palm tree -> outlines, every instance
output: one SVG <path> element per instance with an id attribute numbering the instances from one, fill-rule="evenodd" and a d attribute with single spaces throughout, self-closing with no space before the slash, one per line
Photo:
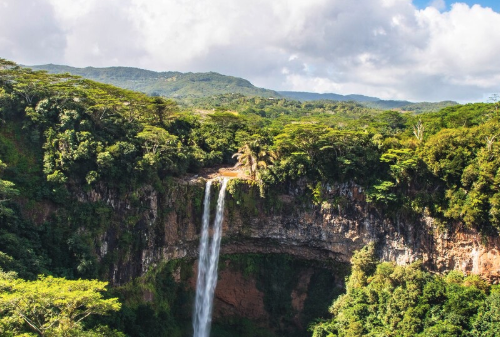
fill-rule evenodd
<path id="1" fill-rule="evenodd" d="M 258 140 L 253 140 L 255 141 L 244 143 L 246 144 L 239 148 L 237 153 L 235 153 L 232 157 L 236 157 L 238 162 L 236 163 L 235 167 L 242 167 L 247 168 L 250 174 L 251 179 L 255 180 L 257 175 L 260 168 L 267 168 L 269 164 L 274 162 L 277 157 L 273 151 L 264 149 Z"/>

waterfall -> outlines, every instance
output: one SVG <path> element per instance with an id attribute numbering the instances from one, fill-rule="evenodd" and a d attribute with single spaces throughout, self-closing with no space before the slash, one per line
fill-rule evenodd
<path id="1" fill-rule="evenodd" d="M 202 220 L 202 231 L 200 241 L 198 269 L 195 303 L 195 311 L 193 317 L 194 336 L 202 336 L 199 331 L 203 314 L 204 291 L 206 282 L 206 267 L 208 264 L 208 235 L 210 212 L 210 200 L 211 180 L 207 180 L 206 184 L 204 200 L 204 208 Z"/>
<path id="2" fill-rule="evenodd" d="M 209 241 L 210 195 L 211 181 L 207 181 L 206 185 L 204 201 L 204 208 L 202 222 L 202 234 L 200 240 L 200 247 L 198 267 L 197 283 L 194 315 L 193 319 L 194 337 L 209 337 L 214 293 L 217 281 L 217 273 L 222 226 L 224 207 L 225 194 L 227 183 L 227 179 L 223 179 L 218 197 L 215 221 L 214 222 L 212 239 L 209 246 Z"/>

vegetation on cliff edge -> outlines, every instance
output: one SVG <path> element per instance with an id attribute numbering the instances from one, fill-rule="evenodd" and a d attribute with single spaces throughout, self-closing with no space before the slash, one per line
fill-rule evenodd
<path id="1" fill-rule="evenodd" d="M 355 253 L 352 259 L 352 273 L 347 281 L 346 293 L 337 298 L 329 309 L 334 318 L 312 326 L 313 337 L 400 336 L 422 336 L 476 337 L 497 336 L 500 332 L 500 286 L 492 286 L 476 275 L 465 276 L 456 270 L 444 275 L 435 275 L 425 271 L 419 262 L 406 266 L 395 266 L 392 262 L 376 263 L 373 244 Z"/>

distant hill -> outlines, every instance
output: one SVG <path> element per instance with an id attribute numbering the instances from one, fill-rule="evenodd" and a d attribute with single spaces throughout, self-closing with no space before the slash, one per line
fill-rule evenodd
<path id="1" fill-rule="evenodd" d="M 427 112 L 436 112 L 446 107 L 452 106 L 459 105 L 459 103 L 454 101 L 441 101 L 443 102 L 438 102 L 432 103 L 426 102 L 412 103 L 408 105 L 399 108 L 403 111 L 414 112 L 412 113 L 417 114 Z"/>
<path id="2" fill-rule="evenodd" d="M 366 102 L 364 104 L 369 107 L 382 110 L 386 110 L 399 109 L 405 106 L 408 106 L 415 103 L 413 103 L 408 101 L 390 100 L 378 100 L 374 101 Z"/>
<path id="3" fill-rule="evenodd" d="M 284 97 L 296 100 L 303 101 L 334 100 L 332 101 L 354 101 L 362 104 L 367 107 L 382 110 L 393 110 L 393 109 L 417 113 L 438 111 L 445 107 L 456 105 L 459 103 L 452 101 L 446 101 L 433 103 L 429 102 L 425 102 L 415 103 L 407 101 L 395 100 L 384 100 L 374 97 L 359 95 L 343 95 L 332 93 L 324 93 L 324 94 L 305 92 L 279 91 L 278 93 Z"/>
<path id="4" fill-rule="evenodd" d="M 413 103 L 408 101 L 386 100 L 379 100 L 377 101 L 365 102 L 364 105 L 371 108 L 383 110 L 398 110 L 416 113 L 416 114 L 426 112 L 434 112 L 438 111 L 443 108 L 460 104 L 454 101 L 430 102 L 423 102 Z"/>
<path id="5" fill-rule="evenodd" d="M 362 95 L 343 95 L 332 93 L 325 93 L 323 94 L 306 92 L 284 91 L 277 92 L 282 96 L 288 98 L 301 101 L 313 101 L 322 100 L 345 101 L 368 102 L 375 101 L 379 101 L 380 99 L 375 97 L 371 97 Z"/>
<path id="6" fill-rule="evenodd" d="M 438 110 L 445 107 L 459 104 L 449 101 L 434 103 L 413 103 L 408 101 L 380 100 L 379 98 L 361 95 L 343 95 L 332 93 L 321 94 L 317 93 L 286 91 L 275 91 L 256 87 L 245 79 L 220 74 L 214 72 L 202 73 L 158 72 L 129 67 L 118 67 L 96 68 L 92 67 L 80 68 L 61 65 L 48 64 L 49 65 L 28 66 L 36 70 L 45 70 L 52 74 L 68 73 L 81 76 L 92 80 L 117 86 L 123 88 L 143 92 L 149 95 L 155 95 L 181 99 L 193 99 L 228 94 L 241 94 L 247 96 L 256 96 L 268 98 L 286 98 L 299 101 L 318 101 L 322 100 L 341 101 L 353 101 L 358 102 L 368 107 L 383 110 L 395 109 L 418 113 Z"/>
<path id="7" fill-rule="evenodd" d="M 158 72 L 128 67 L 119 67 L 97 68 L 92 67 L 78 68 L 68 66 L 48 64 L 29 67 L 36 70 L 45 70 L 51 73 L 57 74 L 62 73 L 68 73 L 81 76 L 85 78 L 104 83 L 110 84 L 127 89 L 143 92 L 150 95 L 155 95 L 176 98 L 191 98 L 211 96 L 220 94 L 231 93 L 236 93 L 248 96 L 275 97 L 281 97 L 277 92 L 270 90 L 256 87 L 247 80 L 235 77 L 223 75 L 214 72 L 202 73 Z"/>

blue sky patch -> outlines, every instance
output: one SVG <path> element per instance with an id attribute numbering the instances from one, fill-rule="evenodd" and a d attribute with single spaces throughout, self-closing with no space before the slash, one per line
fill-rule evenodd
<path id="1" fill-rule="evenodd" d="M 446 6 L 446 10 L 450 9 L 452 4 L 457 2 L 469 4 L 467 5 L 471 6 L 477 4 L 481 5 L 483 7 L 487 7 L 492 8 L 495 12 L 500 12 L 500 1 L 498 0 L 462 0 L 458 1 L 452 0 L 445 0 Z M 431 0 L 413 0 L 413 4 L 414 3 L 416 7 L 421 9 L 426 7 L 430 5 L 430 4 L 435 1 Z"/>

